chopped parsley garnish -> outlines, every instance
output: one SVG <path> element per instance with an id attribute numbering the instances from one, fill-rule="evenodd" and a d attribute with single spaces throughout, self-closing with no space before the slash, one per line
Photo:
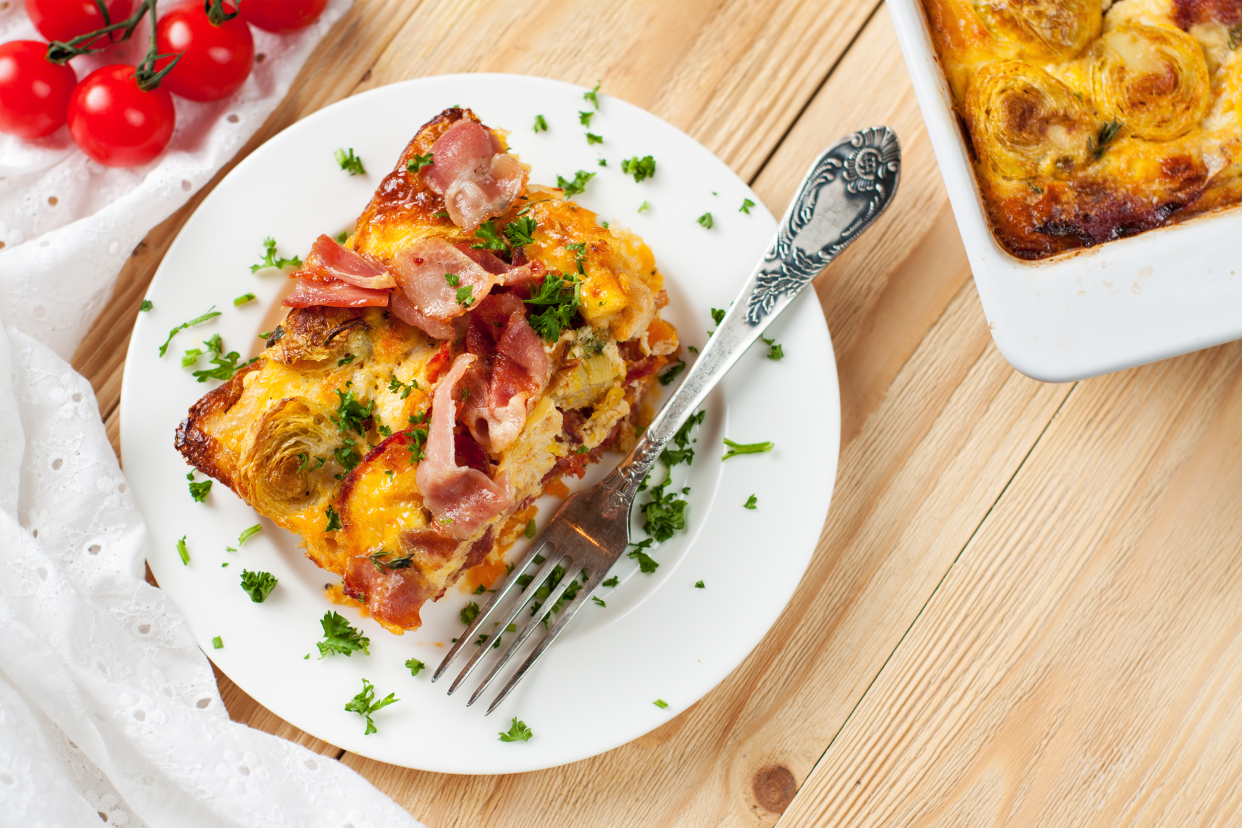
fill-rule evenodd
<path id="1" fill-rule="evenodd" d="M 407 450 L 410 454 L 410 465 L 425 458 L 423 447 L 426 441 L 428 434 L 428 429 L 424 427 L 415 427 L 404 432 L 411 442 L 407 445 Z"/>
<path id="2" fill-rule="evenodd" d="M 537 527 L 535 522 L 532 518 L 527 524 L 524 531 L 524 536 L 528 539 L 533 539 L 537 533 Z"/>
<path id="3" fill-rule="evenodd" d="M 239 537 L 238 544 L 240 546 L 247 540 L 254 535 L 260 532 L 262 528 L 261 524 L 256 524 L 242 531 Z"/>
<path id="4" fill-rule="evenodd" d="M 722 461 L 732 457 L 747 454 L 765 453 L 773 450 L 775 444 L 770 441 L 747 444 L 737 443 L 724 437 L 724 443 L 730 450 L 722 457 Z"/>
<path id="5" fill-rule="evenodd" d="M 478 604 L 472 601 L 465 606 L 460 612 L 459 616 L 462 623 L 468 625 L 472 623 L 478 615 L 480 611 Z"/>
<path id="6" fill-rule="evenodd" d="M 599 606 L 606 607 L 606 603 L 600 598 L 596 596 L 592 596 L 592 601 Z"/>
<path id="7" fill-rule="evenodd" d="M 599 158 L 597 162 L 600 167 L 606 167 L 608 166 L 606 158 Z"/>
<path id="8" fill-rule="evenodd" d="M 398 701 L 395 697 L 395 693 L 391 693 L 381 701 L 375 701 L 375 694 L 374 687 L 367 679 L 363 678 L 363 690 L 354 697 L 344 708 L 347 712 L 354 712 L 365 718 L 367 724 L 363 735 L 368 735 L 378 732 L 372 719 L 372 714 L 389 705 Z"/>
<path id="9" fill-rule="evenodd" d="M 414 158 L 407 162 L 407 171 L 410 173 L 417 173 L 425 167 L 433 165 L 434 161 L 433 153 L 430 152 L 424 155 L 415 153 Z"/>
<path id="10" fill-rule="evenodd" d="M 189 482 L 189 491 L 194 501 L 201 503 L 205 502 L 206 498 L 212 487 L 213 481 L 210 479 L 198 482 L 194 482 L 194 471 L 192 470 L 185 476 Z"/>
<path id="11" fill-rule="evenodd" d="M 375 427 L 381 436 L 386 438 L 392 436 L 392 430 L 387 424 L 381 424 Z M 391 475 L 391 470 L 387 470 L 386 473 Z"/>
<path id="12" fill-rule="evenodd" d="M 263 603 L 278 583 L 278 579 L 269 572 L 252 572 L 244 569 L 241 578 L 241 587 L 250 597 L 253 603 Z"/>
<path id="13" fill-rule="evenodd" d="M 602 82 L 597 82 L 597 84 L 589 91 L 583 94 L 583 99 L 592 104 L 595 110 L 599 110 L 599 102 L 597 94 Z"/>
<path id="14" fill-rule="evenodd" d="M 335 153 L 335 159 L 343 171 L 347 171 L 351 176 L 360 175 L 365 175 L 366 171 L 363 165 L 362 159 L 354 154 L 353 148 L 349 148 L 347 153 L 345 149 L 337 149 Z"/>
<path id="15" fill-rule="evenodd" d="M 592 111 L 580 111 L 579 114 L 580 124 L 584 127 L 589 128 L 591 120 L 596 112 Z"/>
<path id="16" fill-rule="evenodd" d="M 1124 126 L 1123 122 L 1116 120 L 1112 120 L 1101 127 L 1097 138 L 1089 139 L 1089 144 L 1092 150 L 1094 158 L 1098 161 L 1102 156 L 1107 148 L 1118 136 Z"/>
<path id="17" fill-rule="evenodd" d="M 503 742 L 529 741 L 533 734 L 530 728 L 523 722 L 513 717 L 511 725 L 507 732 L 500 732 L 499 736 L 499 740 Z"/>
<path id="18" fill-rule="evenodd" d="M 778 361 L 784 357 L 783 345 L 775 343 L 774 337 L 771 339 L 760 336 L 760 338 L 769 348 L 768 358 L 774 361 Z"/>
<path id="19" fill-rule="evenodd" d="M 651 208 L 650 202 L 644 201 L 640 206 L 637 211 L 638 213 L 642 213 Z"/>
<path id="20" fill-rule="evenodd" d="M 476 595 L 480 595 L 484 594 L 487 590 L 485 586 L 480 583 L 473 592 L 472 594 Z"/>
<path id="21" fill-rule="evenodd" d="M 504 232 L 513 246 L 522 246 L 534 244 L 533 234 L 538 226 L 533 218 L 528 216 L 516 219 L 506 226 Z"/>
<path id="22" fill-rule="evenodd" d="M 755 494 L 751 494 L 743 506 L 747 509 L 753 510 L 757 509 L 757 497 Z"/>
<path id="23" fill-rule="evenodd" d="M 255 300 L 256 298 L 255 294 L 251 292 L 248 292 L 232 300 L 234 307 L 239 307 Z"/>
<path id="24" fill-rule="evenodd" d="M 548 126 L 544 116 L 540 114 L 535 116 L 534 124 L 532 129 L 534 133 L 545 132 L 548 130 Z"/>
<path id="25" fill-rule="evenodd" d="M 586 138 L 589 145 L 599 144 L 603 142 L 602 136 L 588 132 L 586 134 Z"/>
<path id="26" fill-rule="evenodd" d="M 325 512 L 327 519 L 327 523 L 324 532 L 338 532 L 341 528 L 339 512 L 338 514 L 330 503 Z"/>
<path id="27" fill-rule="evenodd" d="M 343 391 L 339 389 L 333 389 L 340 401 L 336 413 L 330 417 L 338 426 L 339 432 L 343 434 L 351 430 L 360 434 L 365 433 L 365 421 L 372 419 L 375 403 L 374 399 L 364 406 L 358 401 L 353 390 Z"/>
<path id="28" fill-rule="evenodd" d="M 343 438 L 343 445 L 334 450 L 334 456 L 339 465 L 341 465 L 345 472 L 349 472 L 361 462 L 362 457 L 356 446 L 356 441 L 349 438 Z M 343 479 L 345 475 L 340 473 L 336 479 Z"/>
<path id="29" fill-rule="evenodd" d="M 580 455 L 588 453 L 591 449 L 585 445 L 579 445 L 575 450 L 575 454 Z"/>
<path id="30" fill-rule="evenodd" d="M 323 640 L 317 643 L 321 659 L 332 654 L 338 654 L 350 657 L 355 652 L 359 651 L 369 655 L 369 639 L 351 625 L 345 618 L 335 611 L 328 611 L 320 621 L 323 631 Z"/>
<path id="31" fill-rule="evenodd" d="M 660 454 L 660 460 L 670 468 L 684 462 L 688 465 L 692 464 L 696 452 L 689 445 L 691 441 L 690 430 L 704 421 L 706 410 L 702 410 L 690 416 L 677 431 L 671 441 L 676 448 L 665 447 Z"/>
<path id="32" fill-rule="evenodd" d="M 470 307 L 474 301 L 472 285 L 464 285 L 456 290 L 455 296 L 457 303 L 466 308 Z M 466 390 L 468 394 L 468 389 L 464 389 Z"/>
<path id="33" fill-rule="evenodd" d="M 211 355 L 211 362 L 217 367 L 195 371 L 191 374 L 201 383 L 211 379 L 226 381 L 232 378 L 239 367 L 238 362 L 240 354 L 233 350 L 224 355 L 222 340 L 219 334 L 215 334 L 204 343 Z M 200 349 L 190 349 L 182 360 L 183 367 L 189 367 L 197 363 L 197 358 L 203 353 Z"/>
<path id="34" fill-rule="evenodd" d="M 405 663 L 405 667 L 409 669 L 411 673 L 411 675 L 416 677 L 426 666 L 423 662 L 415 658 L 410 658 Z"/>
<path id="35" fill-rule="evenodd" d="M 530 324 L 546 342 L 554 342 L 560 337 L 562 330 L 572 327 L 573 318 L 580 305 L 579 284 L 572 277 L 568 278 L 557 272 L 551 271 L 532 297 L 523 301 L 528 304 L 545 307 L 542 311 L 532 314 L 529 318 Z"/>
<path id="36" fill-rule="evenodd" d="M 413 562 L 413 556 L 408 554 L 392 558 L 386 558 L 393 553 L 381 548 L 368 556 L 379 572 L 393 571 L 409 568 Z"/>
<path id="37" fill-rule="evenodd" d="M 580 193 L 584 192 L 586 184 L 596 175 L 580 170 L 575 173 L 573 180 L 568 180 L 558 175 L 557 178 L 557 186 L 564 191 L 564 198 L 568 199 Z"/>
<path id="38" fill-rule="evenodd" d="M 490 219 L 478 227 L 475 231 L 475 236 L 482 240 L 481 243 L 471 244 L 471 249 L 507 250 L 508 246 L 495 225 L 494 220 Z"/>
<path id="39" fill-rule="evenodd" d="M 212 640 L 212 644 L 214 649 L 222 649 L 224 645 L 223 644 L 221 636 L 215 636 Z"/>
<path id="40" fill-rule="evenodd" d="M 164 356 L 174 336 L 179 332 L 193 326 L 208 321 L 222 314 L 214 310 L 214 305 L 209 311 L 189 321 L 175 327 L 171 330 L 166 341 L 159 349 L 159 356 Z"/>
<path id="41" fill-rule="evenodd" d="M 694 587 L 698 589 L 705 589 L 705 584 L 703 580 L 700 580 L 695 583 Z"/>
<path id="42" fill-rule="evenodd" d="M 661 699 L 658 699 L 653 702 L 653 704 L 661 709 L 665 709 L 668 707 L 668 703 Z"/>
<path id="43" fill-rule="evenodd" d="M 717 326 L 721 324 L 726 314 L 726 311 L 721 309 L 711 308 L 710 311 L 712 319 Z M 709 338 L 715 332 L 710 330 L 708 333 Z"/>
<path id="44" fill-rule="evenodd" d="M 460 283 L 460 279 L 457 274 L 449 273 L 445 273 L 444 278 L 447 284 L 452 287 L 457 287 Z"/>
<path id="45" fill-rule="evenodd" d="M 631 544 L 637 548 L 628 553 L 628 557 L 638 561 L 640 569 L 643 573 L 652 573 L 658 568 L 659 564 L 647 554 L 645 550 L 651 547 L 654 541 L 653 538 L 647 538 L 639 543 Z"/>
<path id="46" fill-rule="evenodd" d="M 153 309 L 153 303 L 149 300 L 143 299 L 140 304 L 139 309 L 140 312 L 147 312 Z"/>
<path id="47" fill-rule="evenodd" d="M 642 504 L 641 509 L 645 518 L 643 528 L 651 538 L 661 542 L 669 540 L 677 530 L 685 529 L 687 501 L 678 498 L 675 492 L 666 494 L 665 490 L 671 480 L 671 475 L 660 484 L 650 489 L 651 501 Z"/>
<path id="48" fill-rule="evenodd" d="M 678 361 L 667 369 L 664 373 L 660 374 L 658 378 L 661 385 L 666 386 L 670 384 L 685 370 L 686 363 L 678 357 Z"/>
<path id="49" fill-rule="evenodd" d="M 290 266 L 297 268 L 302 267 L 302 261 L 296 256 L 288 259 L 276 257 L 276 241 L 271 237 L 266 237 L 263 242 L 265 250 L 264 258 L 257 264 L 249 266 L 252 273 L 265 268 L 279 268 L 283 269 Z"/>
<path id="50" fill-rule="evenodd" d="M 391 392 L 398 395 L 400 399 L 407 399 L 411 391 L 419 388 L 417 380 L 412 378 L 408 383 L 403 383 L 397 379 L 395 373 L 391 375 L 390 382 L 388 387 Z"/>
<path id="51" fill-rule="evenodd" d="M 632 175 L 635 181 L 640 182 L 654 176 L 656 172 L 656 163 L 653 157 L 649 155 L 642 158 L 636 156 L 622 161 L 622 173 Z"/>
<path id="52" fill-rule="evenodd" d="M 343 245 L 348 238 L 350 234 L 350 230 L 343 230 L 334 237 L 334 240 L 339 244 Z"/>
<path id="53" fill-rule="evenodd" d="M 700 216 L 696 221 L 699 224 L 706 229 L 711 229 L 713 226 L 713 218 L 711 213 L 707 212 Z"/>
<path id="54" fill-rule="evenodd" d="M 614 587 L 618 586 L 619 582 L 618 576 L 614 576 L 602 582 L 602 586 L 607 587 Z"/>
<path id="55" fill-rule="evenodd" d="M 754 202 L 748 198 L 744 198 L 742 205 L 738 211 L 749 215 L 751 207 L 755 206 L 755 202 Z"/>
<path id="56" fill-rule="evenodd" d="M 300 460 L 299 466 L 297 467 L 296 472 L 299 473 L 305 469 L 309 459 L 309 455 L 305 452 L 299 452 L 297 456 Z"/>
<path id="57" fill-rule="evenodd" d="M 190 557 L 186 545 L 186 536 L 183 535 L 177 542 L 176 546 L 178 553 L 183 565 L 188 565 L 190 561 Z"/>

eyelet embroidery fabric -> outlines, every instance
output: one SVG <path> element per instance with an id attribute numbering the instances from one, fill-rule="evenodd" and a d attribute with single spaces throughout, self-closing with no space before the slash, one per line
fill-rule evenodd
<path id="1" fill-rule="evenodd" d="M 228 160 L 277 104 L 320 36 L 346 11 L 352 0 L 333 0 L 316 26 L 285 40 L 255 31 L 256 48 L 268 57 L 235 98 L 184 115 L 194 105 L 177 100 L 179 124 L 170 151 L 146 171 L 105 170 L 88 161 L 60 136 L 37 148 L 0 140 L 0 321 L 0 561 L 0 824 L 30 827 L 106 824 L 129 828 L 233 826 L 419 826 L 418 822 L 343 764 L 228 719 L 207 660 L 166 595 L 145 582 L 142 550 L 146 529 L 104 431 L 92 388 L 65 362 L 108 297 L 125 256 L 149 229 L 179 207 Z M 35 35 L 17 0 L 0 6 L 0 41 Z M 93 65 L 125 59 L 115 52 Z"/>

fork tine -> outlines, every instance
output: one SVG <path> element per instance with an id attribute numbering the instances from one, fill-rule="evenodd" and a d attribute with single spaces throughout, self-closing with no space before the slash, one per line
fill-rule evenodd
<path id="1" fill-rule="evenodd" d="M 509 680 L 489 706 L 485 715 L 490 713 L 499 706 L 529 670 L 561 633 L 602 582 L 607 572 L 606 567 L 594 573 L 588 582 L 569 605 L 563 609 L 559 618 L 517 671 Z"/>
<path id="2" fill-rule="evenodd" d="M 472 639 L 477 629 L 487 621 L 496 606 L 509 594 L 521 575 L 535 558 L 550 545 L 542 539 L 531 547 L 523 558 L 508 575 L 500 588 L 496 591 L 474 620 L 461 635 L 437 668 L 431 679 L 433 683 L 440 678 L 467 642 Z M 505 627 L 512 621 L 505 621 Z"/>
<path id="3" fill-rule="evenodd" d="M 515 640 L 503 653 L 499 659 L 471 696 L 466 706 L 472 705 L 486 689 L 500 671 L 520 648 L 551 611 L 553 606 L 577 578 L 581 567 L 573 565 L 575 560 L 570 558 L 571 567 L 566 567 L 565 574 L 557 585 L 542 602 L 541 606 L 522 629 Z M 543 580 L 530 582 L 537 588 Z"/>
<path id="4" fill-rule="evenodd" d="M 453 682 L 448 691 L 448 695 L 452 695 L 474 670 L 489 648 L 485 644 L 480 646 Z M 550 551 L 530 583 L 537 589 L 565 555 Z M 509 612 L 508 616 L 496 627 L 496 632 L 488 636 L 500 635 L 515 619 L 527 603 L 529 596 L 519 598 Z M 517 582 L 517 569 L 509 576 L 513 584 Z M 544 544 L 544 549 L 550 548 L 555 549 L 554 544 Z M 464 633 L 462 638 L 458 640 L 460 644 L 464 639 Z"/>

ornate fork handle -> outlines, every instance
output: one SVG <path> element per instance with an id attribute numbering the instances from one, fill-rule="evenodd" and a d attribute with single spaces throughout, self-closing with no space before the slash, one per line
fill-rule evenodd
<path id="1" fill-rule="evenodd" d="M 693 366 L 632 451 L 602 482 L 602 514 L 608 518 L 628 510 L 642 481 L 677 430 L 741 356 L 819 272 L 862 233 L 887 207 L 897 188 L 900 170 L 900 148 L 895 134 L 885 126 L 855 132 L 820 155 L 805 176 L 769 248 Z"/>

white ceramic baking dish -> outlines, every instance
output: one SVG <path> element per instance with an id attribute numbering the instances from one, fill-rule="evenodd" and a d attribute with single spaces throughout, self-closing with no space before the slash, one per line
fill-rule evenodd
<path id="1" fill-rule="evenodd" d="M 1018 260 L 999 248 L 987 224 L 977 186 L 951 103 L 950 94 L 931 41 L 920 0 L 886 0 L 940 168 L 994 341 L 1005 358 L 1022 373 L 1043 381 L 1070 381 L 1119 370 L 1242 338 L 1242 211 L 1235 207 L 1125 239 L 1035 262 Z"/>

